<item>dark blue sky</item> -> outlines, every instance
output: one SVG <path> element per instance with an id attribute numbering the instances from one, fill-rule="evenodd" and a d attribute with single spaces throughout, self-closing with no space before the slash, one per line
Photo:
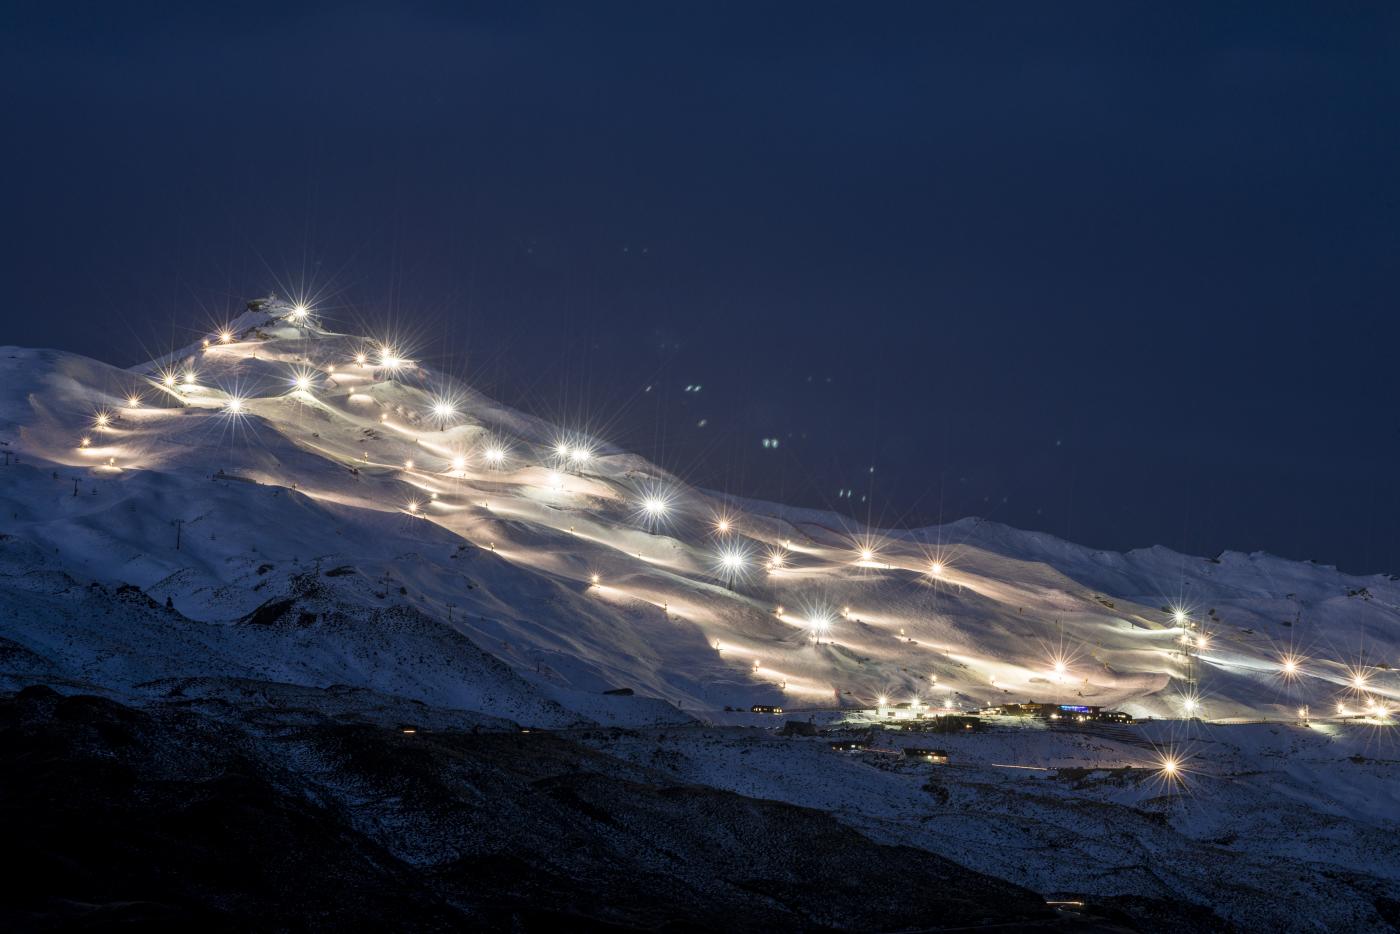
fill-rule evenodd
<path id="1" fill-rule="evenodd" d="M 975 514 L 1113 549 L 1160 542 L 1195 553 L 1261 549 L 1362 571 L 1400 572 L 1396 286 L 1400 225 L 1400 17 L 1394 4 L 860 3 L 331 6 L 6 4 L 0 38 L 5 120 L 4 343 L 62 346 L 126 364 L 189 339 L 254 295 L 305 283 L 320 288 L 332 323 L 411 333 L 418 353 L 505 400 L 643 452 L 696 483 L 911 525 Z"/>

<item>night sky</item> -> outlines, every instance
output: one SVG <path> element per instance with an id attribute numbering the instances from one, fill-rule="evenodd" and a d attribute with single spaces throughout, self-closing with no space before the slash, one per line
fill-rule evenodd
<path id="1" fill-rule="evenodd" d="M 127 365 L 197 338 L 259 294 L 310 291 L 333 328 L 402 335 L 418 357 L 509 403 L 648 455 L 689 481 L 738 494 L 833 508 L 878 523 L 915 526 L 974 514 L 1113 550 L 1160 543 L 1196 554 L 1259 549 L 1363 572 L 1400 572 L 1400 403 L 1396 309 L 1400 214 L 1400 8 L 1393 4 L 792 3 L 330 6 L 5 4 L 1 17 L 4 343 L 63 347 Z"/>

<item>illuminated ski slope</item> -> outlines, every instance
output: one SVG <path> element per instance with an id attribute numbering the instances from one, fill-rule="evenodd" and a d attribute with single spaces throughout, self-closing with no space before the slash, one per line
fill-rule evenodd
<path id="1" fill-rule="evenodd" d="M 587 693 L 622 684 L 700 710 L 764 702 L 791 708 L 870 705 L 879 697 L 963 706 L 1027 699 L 1099 704 L 1151 715 L 1290 716 L 1305 703 L 1316 717 L 1396 704 L 1399 585 L 1385 577 L 1353 578 L 1323 567 L 1260 555 L 1225 554 L 1216 562 L 1156 548 L 1114 555 L 972 519 L 911 533 L 857 528 L 837 515 L 724 498 L 699 490 L 598 438 L 511 411 L 371 340 L 329 332 L 287 304 L 243 315 L 207 343 L 128 371 L 62 352 L 9 349 L 0 354 L 0 432 L 12 460 L 0 489 L 7 530 L 39 543 L 95 578 L 133 583 L 192 617 L 216 622 L 248 613 L 262 601 L 260 567 L 314 567 L 357 576 L 369 601 L 409 604 L 445 620 L 540 684 Z M 1190 686 L 1176 609 L 1196 628 L 1198 688 Z"/>

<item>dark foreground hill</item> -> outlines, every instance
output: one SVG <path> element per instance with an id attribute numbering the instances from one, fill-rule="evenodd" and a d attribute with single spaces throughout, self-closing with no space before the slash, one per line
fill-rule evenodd
<path id="1" fill-rule="evenodd" d="M 429 731 L 263 710 L 213 711 L 171 706 L 136 709 L 95 696 L 67 696 L 38 685 L 0 699 L 0 816 L 14 855 L 0 920 L 10 930 L 110 927 L 227 930 L 367 929 L 443 930 L 470 926 L 518 930 L 572 929 L 733 930 L 838 928 L 884 930 L 1048 921 L 1039 896 L 916 849 L 878 845 L 819 812 L 668 781 L 549 733 Z"/>

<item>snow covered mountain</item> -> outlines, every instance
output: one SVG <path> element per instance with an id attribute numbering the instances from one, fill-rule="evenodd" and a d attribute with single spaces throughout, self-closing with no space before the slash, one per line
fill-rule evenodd
<path id="1" fill-rule="evenodd" d="M 964 707 L 1029 699 L 1100 704 L 1142 715 L 1240 717 L 1356 712 L 1400 698 L 1397 654 L 1400 583 L 1260 554 L 1194 558 L 1157 547 L 1116 555 L 974 519 L 910 532 L 853 527 L 843 516 L 714 496 L 571 426 L 555 426 L 500 406 L 376 341 L 330 332 L 301 309 L 274 300 L 200 343 L 129 371 L 58 351 L 0 350 L 0 435 L 8 461 L 0 487 L 10 575 L 43 568 L 110 586 L 129 585 L 216 633 L 313 580 L 326 599 L 444 622 L 508 665 L 534 692 L 588 718 L 610 716 L 599 692 L 621 686 L 695 712 L 767 702 L 794 708 L 872 705 L 880 696 Z M 287 657 L 284 679 L 384 688 L 369 657 L 359 663 L 250 642 L 229 647 L 231 675 L 253 654 Z M 422 697 L 449 704 L 460 675 L 399 659 Z M 210 668 L 213 647 L 164 651 L 164 677 Z M 387 639 L 374 653 L 407 652 L 401 639 Z"/>
<path id="2" fill-rule="evenodd" d="M 647 928 L 743 915 L 754 930 L 823 925 L 896 930 L 937 923 L 1122 924 L 1133 930 L 1382 930 L 1400 921 L 1399 755 L 1390 711 L 1400 697 L 1400 583 L 1261 554 L 1192 558 L 1160 547 L 1112 554 L 974 519 L 909 532 L 864 528 L 834 514 L 713 495 L 585 432 L 516 413 L 414 362 L 406 349 L 330 331 L 301 308 L 272 301 L 191 347 L 128 370 L 54 350 L 0 350 L 0 689 L 0 738 L 16 764 L 1 777 L 0 815 L 53 852 L 25 878 L 25 913 L 0 916 L 20 928 L 62 916 L 90 922 L 186 883 L 185 903 L 141 907 L 137 917 L 200 919 L 210 910 L 231 929 L 375 916 L 433 929 L 469 924 L 543 930 L 580 922 Z M 934 769 L 900 749 L 929 738 L 865 731 L 860 709 L 917 700 L 936 709 L 1038 700 L 1119 708 L 1157 721 L 1115 731 L 1030 721 L 936 739 L 955 763 Z M 230 883 L 221 861 L 233 850 L 262 856 L 328 850 L 347 854 L 325 867 L 294 857 L 267 880 Z M 845 756 L 820 736 L 777 736 L 752 704 L 777 704 L 871 750 Z M 112 860 L 83 842 L 116 812 L 104 839 L 140 840 L 138 859 Z M 207 845 L 206 821 L 257 830 Z M 171 806 L 198 817 L 170 838 L 160 821 Z M 897 866 L 940 880 L 912 899 Z M 284 896 L 290 878 L 298 890 L 346 893 L 292 906 Z M 202 854 L 188 873 L 172 838 Z"/>

